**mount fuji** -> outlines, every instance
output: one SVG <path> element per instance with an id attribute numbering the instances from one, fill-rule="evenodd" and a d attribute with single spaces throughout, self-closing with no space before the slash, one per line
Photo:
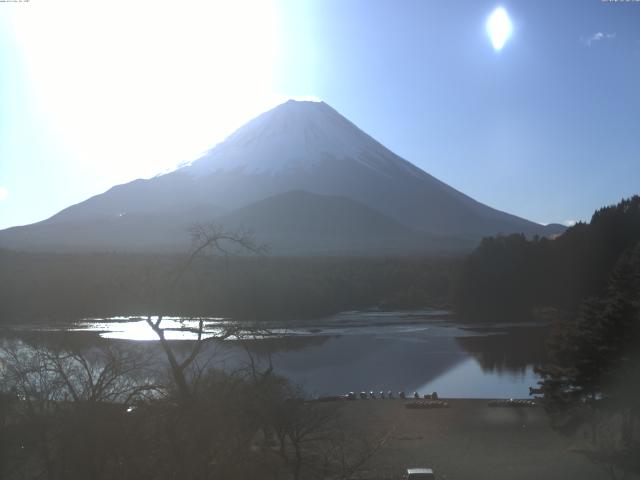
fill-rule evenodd
<path id="1" fill-rule="evenodd" d="M 411 253 L 471 250 L 482 236 L 515 233 L 546 236 L 560 233 L 565 228 L 560 225 L 543 226 L 482 204 L 442 182 L 390 151 L 325 103 L 290 100 L 250 121 L 200 158 L 170 173 L 113 187 L 108 191 L 65 209 L 45 221 L 0 231 L 0 247 L 25 250 L 156 251 L 184 251 L 190 246 L 188 228 L 192 223 L 214 221 L 226 227 L 252 230 L 260 242 L 266 242 L 273 253 L 282 255 Z"/>

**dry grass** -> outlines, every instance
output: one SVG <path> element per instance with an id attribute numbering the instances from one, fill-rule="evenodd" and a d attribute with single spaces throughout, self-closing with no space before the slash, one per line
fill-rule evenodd
<path id="1" fill-rule="evenodd" d="M 450 409 L 406 409 L 401 400 L 361 400 L 345 403 L 343 414 L 352 428 L 379 435 L 391 432 L 385 447 L 360 475 L 361 478 L 398 478 L 407 467 L 432 467 L 439 479 L 462 480 L 529 480 L 585 480 L 608 479 L 605 471 L 571 449 L 571 441 L 551 429 L 544 408 L 488 408 L 486 400 L 449 399 Z"/>

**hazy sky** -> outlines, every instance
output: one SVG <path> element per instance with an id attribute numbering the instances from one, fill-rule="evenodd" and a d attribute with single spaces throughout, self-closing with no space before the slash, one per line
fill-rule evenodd
<path id="1" fill-rule="evenodd" d="M 572 1 L 439 1 L 321 0 L 200 2 L 31 0 L 27 3 L 0 3 L 0 228 L 38 221 L 117 184 L 163 172 L 194 158 L 250 118 L 289 97 L 321 98 L 399 155 L 485 204 L 543 223 L 589 218 L 594 209 L 640 191 L 640 2 Z M 486 30 L 488 16 L 501 5 L 512 20 L 513 32 L 501 51 L 495 51 Z"/>

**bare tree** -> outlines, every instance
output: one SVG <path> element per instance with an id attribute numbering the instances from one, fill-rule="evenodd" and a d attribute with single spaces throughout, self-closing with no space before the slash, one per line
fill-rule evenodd
<path id="1" fill-rule="evenodd" d="M 189 403 L 193 398 L 193 392 L 188 380 L 187 371 L 192 366 L 206 344 L 215 341 L 220 341 L 233 337 L 238 337 L 243 334 L 249 334 L 247 327 L 241 327 L 238 322 L 229 321 L 222 323 L 218 323 L 216 331 L 206 331 L 207 319 L 202 317 L 192 318 L 183 318 L 178 331 L 193 334 L 194 340 L 191 350 L 185 357 L 179 358 L 166 336 L 166 332 L 177 329 L 163 326 L 164 314 L 146 316 L 146 322 L 157 336 L 168 361 L 171 374 L 177 388 L 180 400 L 185 403 Z M 190 229 L 192 239 L 192 250 L 176 272 L 172 284 L 173 292 L 185 274 L 191 270 L 196 260 L 212 256 L 223 256 L 226 260 L 231 256 L 239 253 L 259 255 L 266 251 L 266 247 L 257 243 L 252 234 L 246 231 L 231 232 L 214 223 L 196 224 Z"/>
<path id="2" fill-rule="evenodd" d="M 358 431 L 342 417 L 342 404 L 304 400 L 302 391 L 285 382 L 280 400 L 275 402 L 269 419 L 277 440 L 277 452 L 293 479 L 309 478 L 343 480 L 351 478 L 357 473 L 362 471 L 368 463 L 385 445 L 390 433 L 379 436 Z"/>
<path id="3" fill-rule="evenodd" d="M 4 478 L 77 478 L 89 476 L 96 478 L 120 448 L 124 440 L 123 428 L 128 407 L 151 398 L 158 398 L 164 394 L 164 389 L 151 379 L 151 359 L 144 350 L 120 348 L 112 344 L 104 344 L 84 351 L 68 347 L 56 348 L 32 347 L 20 341 L 3 348 L 0 354 L 4 364 L 4 374 L 0 380 L 1 397 L 10 399 L 9 422 L 12 434 L 4 446 L 7 457 Z"/>

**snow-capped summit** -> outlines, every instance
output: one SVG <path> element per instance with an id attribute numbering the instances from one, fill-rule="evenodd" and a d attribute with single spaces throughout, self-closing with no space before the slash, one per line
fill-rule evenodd
<path id="1" fill-rule="evenodd" d="M 412 165 L 399 158 L 324 102 L 289 100 L 250 121 L 185 169 L 190 174 L 199 176 L 221 171 L 240 171 L 253 174 L 280 174 L 287 170 L 307 170 L 329 159 L 355 162 L 381 173 L 387 173 L 394 168 L 400 168 L 418 171 Z"/>

